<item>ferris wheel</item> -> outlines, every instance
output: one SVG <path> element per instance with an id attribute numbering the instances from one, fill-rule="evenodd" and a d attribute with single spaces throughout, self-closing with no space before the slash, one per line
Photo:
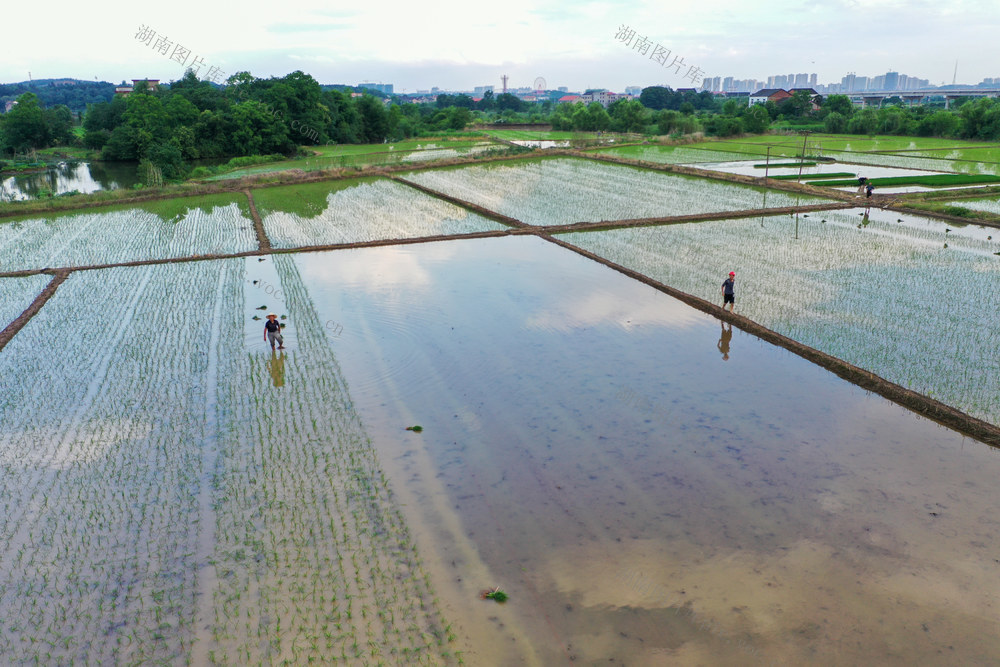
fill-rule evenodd
<path id="1" fill-rule="evenodd" d="M 546 90 L 546 80 L 542 77 L 537 77 L 534 82 L 534 89 L 537 91 L 542 91 Z"/>

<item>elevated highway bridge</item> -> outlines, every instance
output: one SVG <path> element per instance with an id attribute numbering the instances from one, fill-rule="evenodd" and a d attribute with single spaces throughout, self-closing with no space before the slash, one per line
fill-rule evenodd
<path id="1" fill-rule="evenodd" d="M 936 97 L 945 97 L 945 109 L 949 108 L 952 100 L 970 97 L 1000 97 L 1000 87 L 981 88 L 977 87 L 969 87 L 967 88 L 943 89 L 929 89 L 857 92 L 847 94 L 854 104 L 863 108 L 873 105 L 880 107 L 884 100 L 893 97 L 899 97 L 911 105 L 920 104 L 927 98 Z"/>

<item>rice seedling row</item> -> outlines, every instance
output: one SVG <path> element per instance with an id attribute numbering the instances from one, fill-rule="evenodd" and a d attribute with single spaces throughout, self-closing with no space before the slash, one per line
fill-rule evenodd
<path id="1" fill-rule="evenodd" d="M 720 301 L 721 276 L 732 267 L 738 274 L 738 312 L 776 331 L 992 423 L 1000 424 L 1000 366 L 994 351 L 992 317 L 998 305 L 995 286 L 1000 275 L 1000 242 L 986 239 L 994 230 L 977 227 L 949 230 L 944 224 L 924 218 L 877 211 L 868 216 L 833 211 L 797 219 L 786 216 L 750 220 L 695 223 L 650 229 L 568 234 L 561 238 L 668 285 L 713 302 Z"/>
<path id="2" fill-rule="evenodd" d="M 975 148 L 993 145 L 975 141 L 966 141 L 947 138 L 882 136 L 826 134 L 817 134 L 808 135 L 808 143 L 826 150 L 841 150 L 857 152 L 884 151 L 899 151 L 952 148 Z M 745 146 L 791 144 L 797 142 L 801 147 L 802 137 L 791 134 L 784 135 L 770 134 L 746 137 L 736 140 L 723 140 L 709 143 L 721 143 Z"/>
<path id="3" fill-rule="evenodd" d="M 943 148 L 929 150 L 901 151 L 896 153 L 921 157 L 945 159 L 957 161 L 967 161 L 1000 163 L 1000 147 L 995 145 L 985 146 L 972 144 L 971 146 Z"/>
<path id="4" fill-rule="evenodd" d="M 504 148 L 496 144 L 488 143 L 469 145 L 454 141 L 455 146 L 439 146 L 432 144 L 417 150 L 393 150 L 382 145 L 382 150 L 340 154 L 314 156 L 239 169 L 204 179 L 210 181 L 235 179 L 253 175 L 298 169 L 308 172 L 329 169 L 364 166 L 385 166 L 477 155 Z"/>
<path id="5" fill-rule="evenodd" d="M 956 206 L 979 211 L 1000 215 L 1000 198 L 996 197 L 981 199 L 964 199 L 946 202 L 941 203 L 945 206 Z M 996 235 L 1000 238 L 1000 232 Z"/>
<path id="6" fill-rule="evenodd" d="M 576 159 L 550 159 L 513 165 L 488 165 L 426 171 L 409 174 L 405 177 L 422 185 L 533 225 L 552 225 L 669 216 L 682 212 L 689 214 L 760 208 L 764 201 L 764 189 Z M 825 202 L 820 198 L 773 192 L 767 192 L 766 204 L 772 208 Z"/>
<path id="7" fill-rule="evenodd" d="M 222 267 L 203 264 L 77 273 L 69 278 L 50 301 L 3 351 L 0 367 L 14 385 L 0 404 L 3 514 L 0 565 L 4 625 L 0 653 L 12 662 L 89 663 L 178 662 L 188 653 L 197 633 L 192 626 L 197 572 L 194 492 L 198 491 L 199 449 L 206 428 L 200 379 L 206 359 L 196 323 L 211 317 L 211 291 L 197 289 L 201 281 L 211 281 Z M 186 283 L 196 289 L 178 290 L 174 285 Z M 53 344 L 53 332 L 62 332 L 58 344 Z"/>
<path id="8" fill-rule="evenodd" d="M 256 248 L 256 241 L 243 196 L 225 195 L 156 203 L 140 207 L 62 214 L 41 218 L 28 218 L 0 224 L 0 255 L 5 270 L 18 270 L 77 266 L 187 256 L 211 252 L 224 253 L 248 251 Z M 159 209 L 168 209 L 172 212 L 166 216 Z M 180 208 L 180 212 L 173 216 L 173 210 Z"/>
<path id="9" fill-rule="evenodd" d="M 8 325 L 24 311 L 47 284 L 52 280 L 52 276 L 46 275 L 33 275 L 24 277 L 0 279 L 0 331 Z"/>
<path id="10" fill-rule="evenodd" d="M 996 174 L 996 165 L 984 164 L 973 161 L 959 161 L 946 159 L 942 156 L 933 156 L 924 157 L 907 152 L 898 154 L 869 152 L 873 147 L 881 145 L 877 142 L 835 141 L 810 136 L 806 143 L 806 155 L 810 157 L 821 156 L 834 159 L 840 163 L 902 168 L 935 171 Z M 786 137 L 784 141 L 771 143 L 770 157 L 792 158 L 802 156 L 802 141 L 795 142 L 794 137 Z M 756 142 L 745 140 L 740 142 L 713 142 L 705 144 L 718 150 L 751 151 L 764 156 L 768 142 Z M 887 146 L 910 146 L 914 144 L 893 144 Z"/>
<path id="11" fill-rule="evenodd" d="M 234 662 L 297 663 L 335 658 L 351 661 L 435 663 L 448 642 L 426 578 L 363 427 L 357 418 L 324 329 L 318 320 L 290 257 L 275 257 L 287 309 L 297 333 L 296 349 L 283 359 L 284 386 L 274 387 L 273 359 L 234 348 L 223 349 L 222 367 L 232 370 L 222 376 L 220 403 L 232 409 L 228 430 L 220 439 L 223 490 L 217 510 L 217 546 L 213 561 L 219 584 L 214 597 L 213 639 L 208 658 L 223 665 Z"/>
<path id="12" fill-rule="evenodd" d="M 0 654 L 13 663 L 85 664 L 158 663 L 276 664 L 320 661 L 440 663 L 448 645 L 447 634 L 424 573 L 363 428 L 354 411 L 328 342 L 287 259 L 282 282 L 299 349 L 286 357 L 287 386 L 273 387 L 271 358 L 248 351 L 243 343 L 245 260 L 236 259 L 74 273 L 0 355 L 0 369 L 12 384 L 0 400 L 0 499 L 0 608 L 3 620 Z"/>
<path id="13" fill-rule="evenodd" d="M 739 160 L 754 160 L 756 156 L 743 152 L 731 152 L 724 150 L 713 150 L 707 144 L 705 148 L 682 146 L 628 146 L 596 151 L 597 153 L 650 162 L 673 164 L 689 164 L 707 162 L 725 162 Z"/>
<path id="14" fill-rule="evenodd" d="M 288 207 L 281 200 L 296 188 L 274 188 L 257 191 L 254 195 L 261 212 L 264 227 L 273 247 L 284 248 L 312 245 L 369 241 L 507 229 L 503 225 L 449 203 L 388 180 L 377 180 L 353 185 L 324 195 L 322 186 L 311 189 L 311 195 L 319 194 L 303 206 Z"/>

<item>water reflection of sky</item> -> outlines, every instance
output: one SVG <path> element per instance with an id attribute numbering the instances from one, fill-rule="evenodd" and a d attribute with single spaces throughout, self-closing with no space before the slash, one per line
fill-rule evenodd
<path id="1" fill-rule="evenodd" d="M 605 267 L 535 238 L 517 237 L 297 255 L 294 259 L 321 320 L 343 322 L 345 336 L 332 342 L 358 408 L 403 503 L 447 608 L 485 657 L 501 650 L 515 662 L 562 663 L 569 657 L 636 664 L 806 664 L 819 655 L 840 655 L 844 664 L 911 664 L 946 647 L 958 662 L 1000 652 L 993 627 L 1000 593 L 992 584 L 1000 540 L 990 492 L 1000 468 L 996 453 L 848 384 L 798 357 L 736 330 L 726 343 L 730 360 L 722 362 L 718 321 Z M 497 584 L 512 596 L 503 608 L 477 600 L 477 590 Z M 419 437 L 402 430 L 415 422 L 425 427 Z"/>

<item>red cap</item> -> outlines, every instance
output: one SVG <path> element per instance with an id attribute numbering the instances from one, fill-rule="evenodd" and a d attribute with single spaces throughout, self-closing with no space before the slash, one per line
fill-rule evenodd
<path id="1" fill-rule="evenodd" d="M 728 274 L 731 276 L 735 276 L 735 272 L 732 272 L 732 271 Z"/>

